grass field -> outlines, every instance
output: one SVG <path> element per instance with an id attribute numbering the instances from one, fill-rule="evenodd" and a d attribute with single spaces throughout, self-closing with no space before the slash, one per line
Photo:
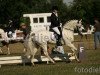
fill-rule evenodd
<path id="1" fill-rule="evenodd" d="M 80 63 L 75 62 L 77 61 L 72 61 L 71 63 L 61 62 L 56 62 L 56 64 L 55 65 L 51 64 L 47 65 L 46 62 L 42 63 L 36 63 L 36 64 L 33 68 L 30 64 L 26 64 L 24 67 L 21 63 L 21 65 L 17 64 L 7 65 L 3 65 L 0 69 L 0 75 L 100 75 L 100 47 L 98 50 L 94 50 L 93 45 L 93 35 L 88 35 L 88 39 L 86 40 L 85 38 L 81 39 L 82 42 L 81 43 L 84 45 L 86 54 L 85 59 L 85 60 Z M 17 44 L 12 44 L 11 43 L 10 48 L 12 55 L 11 53 L 12 57 L 14 55 L 23 55 L 23 45 L 20 43 L 15 43 Z M 75 45 L 77 48 L 79 43 L 80 43 L 80 39 L 79 36 L 75 36 Z M 70 52 L 70 49 L 68 47 L 64 46 L 65 52 Z M 0 55 L 1 56 L 8 56 L 4 54 L 6 54 L 6 47 L 3 47 L 4 55 Z M 54 46 L 52 45 L 50 44 L 50 46 Z"/>

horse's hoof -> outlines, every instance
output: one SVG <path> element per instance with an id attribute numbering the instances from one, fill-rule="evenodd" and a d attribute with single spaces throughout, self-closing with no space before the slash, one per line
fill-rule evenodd
<path id="1" fill-rule="evenodd" d="M 72 61 L 68 60 L 64 62 L 69 63 Z"/>
<path id="2" fill-rule="evenodd" d="M 32 67 L 35 67 L 34 63 L 33 65 L 32 63 Z"/>
<path id="3" fill-rule="evenodd" d="M 79 63 L 81 63 L 80 59 L 78 62 Z"/>
<path id="4" fill-rule="evenodd" d="M 29 59 L 32 57 L 30 55 L 26 57 Z"/>
<path id="5" fill-rule="evenodd" d="M 55 65 L 57 63 L 52 63 L 52 65 Z"/>
<path id="6" fill-rule="evenodd" d="M 53 62 L 53 66 L 54 65 L 57 63 Z"/>
<path id="7" fill-rule="evenodd" d="M 1 50 L 0 53 L 3 53 Z"/>
<path id="8" fill-rule="evenodd" d="M 49 61 L 47 61 L 47 64 L 49 64 Z"/>
<path id="9" fill-rule="evenodd" d="M 10 55 L 10 53 L 7 53 L 7 55 Z"/>

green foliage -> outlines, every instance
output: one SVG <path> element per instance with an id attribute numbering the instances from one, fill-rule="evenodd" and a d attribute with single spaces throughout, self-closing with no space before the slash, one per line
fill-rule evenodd
<path id="1" fill-rule="evenodd" d="M 72 7 L 74 16 L 76 16 L 73 18 L 82 18 L 85 23 L 90 22 L 92 24 L 93 24 L 94 18 L 94 17 L 98 17 L 99 19 L 100 13 L 100 0 L 74 0 Z"/>
<path id="2" fill-rule="evenodd" d="M 94 16 L 100 18 L 100 0 L 93 0 L 94 7 L 93 5 L 94 9 L 93 10 L 94 12 Z"/>
<path id="3" fill-rule="evenodd" d="M 26 18 L 21 17 L 20 20 L 21 23 L 26 23 Z"/>
<path id="4" fill-rule="evenodd" d="M 84 22 L 87 22 L 88 21 L 92 23 L 95 16 L 96 17 L 100 17 L 100 0 L 74 0 L 74 2 L 72 2 L 68 7 L 64 2 L 63 4 L 63 0 L 41 0 L 43 1 L 39 0 L 0 0 L 0 24 L 7 24 L 10 18 L 11 19 L 13 20 L 15 24 L 13 25 L 18 26 L 21 21 L 20 22 L 20 18 L 21 18 L 23 14 L 28 13 L 46 13 L 51 12 L 51 7 L 55 5 L 58 6 L 59 10 L 59 15 L 62 23 L 64 23 L 69 20 L 72 19 L 78 19 L 82 18 Z"/>
<path id="5" fill-rule="evenodd" d="M 74 0 L 72 10 L 73 8 L 73 11 L 76 16 L 75 17 L 80 19 L 81 18 L 85 21 L 89 21 L 92 17 L 93 19 L 93 11 L 92 13 L 93 9 L 93 5 L 92 0 Z"/>
<path id="6" fill-rule="evenodd" d="M 21 17 L 20 19 L 20 23 L 26 23 L 24 24 L 29 25 L 30 23 L 30 21 L 28 17 L 27 18 Z"/>

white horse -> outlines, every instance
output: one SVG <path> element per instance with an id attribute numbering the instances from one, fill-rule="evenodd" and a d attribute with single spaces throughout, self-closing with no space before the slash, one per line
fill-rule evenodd
<path id="1" fill-rule="evenodd" d="M 87 39 L 87 35 L 90 34 L 92 34 L 94 31 L 94 26 L 92 25 L 87 25 L 86 27 L 82 26 L 79 28 L 80 35 L 79 33 L 80 37 L 81 35 L 81 41 L 83 37 L 84 34 L 86 39 Z"/>
<path id="2" fill-rule="evenodd" d="M 41 30 L 36 32 L 31 32 L 30 36 L 29 36 L 25 42 L 25 44 L 26 44 L 28 49 L 27 50 L 26 55 L 28 56 L 32 56 L 28 58 L 32 59 L 31 60 L 31 62 L 34 66 L 34 57 L 37 51 L 37 47 L 38 48 L 36 44 L 37 44 L 41 47 L 43 48 L 44 53 L 52 63 L 55 63 L 53 59 L 48 55 L 47 48 L 47 43 L 50 39 L 51 41 L 51 35 L 50 31 L 45 30 Z M 79 61 L 79 59 L 78 59 L 76 54 L 77 48 L 73 45 L 74 37 L 74 30 L 77 26 L 81 26 L 81 21 L 78 22 L 78 20 L 72 20 L 67 22 L 66 22 L 63 27 L 62 30 L 62 37 L 65 43 L 65 45 L 70 47 L 73 53 L 73 55 L 74 55 L 76 60 Z"/>
<path id="3" fill-rule="evenodd" d="M 0 33 L 1 37 L 0 41 L 2 45 L 2 41 L 6 43 L 5 46 L 6 44 L 7 50 L 7 54 L 10 54 L 9 46 L 8 42 L 9 44 L 7 33 L 5 33 L 3 29 L 0 29 Z M 0 52 L 3 53 L 2 48 L 1 46 L 0 48 Z"/>

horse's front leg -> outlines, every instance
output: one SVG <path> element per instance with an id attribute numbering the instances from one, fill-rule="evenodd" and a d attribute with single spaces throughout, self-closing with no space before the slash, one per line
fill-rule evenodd
<path id="1" fill-rule="evenodd" d="M 78 59 L 76 51 L 74 49 L 73 54 L 74 58 L 75 56 L 76 61 L 80 62 L 80 60 Z"/>
<path id="2" fill-rule="evenodd" d="M 7 49 L 7 53 L 9 56 L 10 53 L 9 44 L 6 45 Z"/>
<path id="3" fill-rule="evenodd" d="M 72 53 L 75 58 L 79 63 L 80 61 L 77 56 L 77 52 L 76 54 L 77 48 L 70 42 L 67 43 L 66 41 L 66 45 L 68 45 L 71 49 L 73 53 Z"/>
<path id="4" fill-rule="evenodd" d="M 0 53 L 3 53 L 2 48 L 3 45 L 1 41 L 0 42 Z"/>
<path id="5" fill-rule="evenodd" d="M 7 49 L 7 53 L 8 55 L 12 53 L 10 53 L 9 43 L 7 41 L 6 45 Z"/>
<path id="6" fill-rule="evenodd" d="M 0 48 L 0 52 L 3 53 L 2 48 L 1 46 Z"/>
<path id="7" fill-rule="evenodd" d="M 72 44 L 71 50 L 73 51 L 73 56 L 75 57 L 76 61 L 80 62 L 80 61 L 77 56 L 77 48 Z"/>

